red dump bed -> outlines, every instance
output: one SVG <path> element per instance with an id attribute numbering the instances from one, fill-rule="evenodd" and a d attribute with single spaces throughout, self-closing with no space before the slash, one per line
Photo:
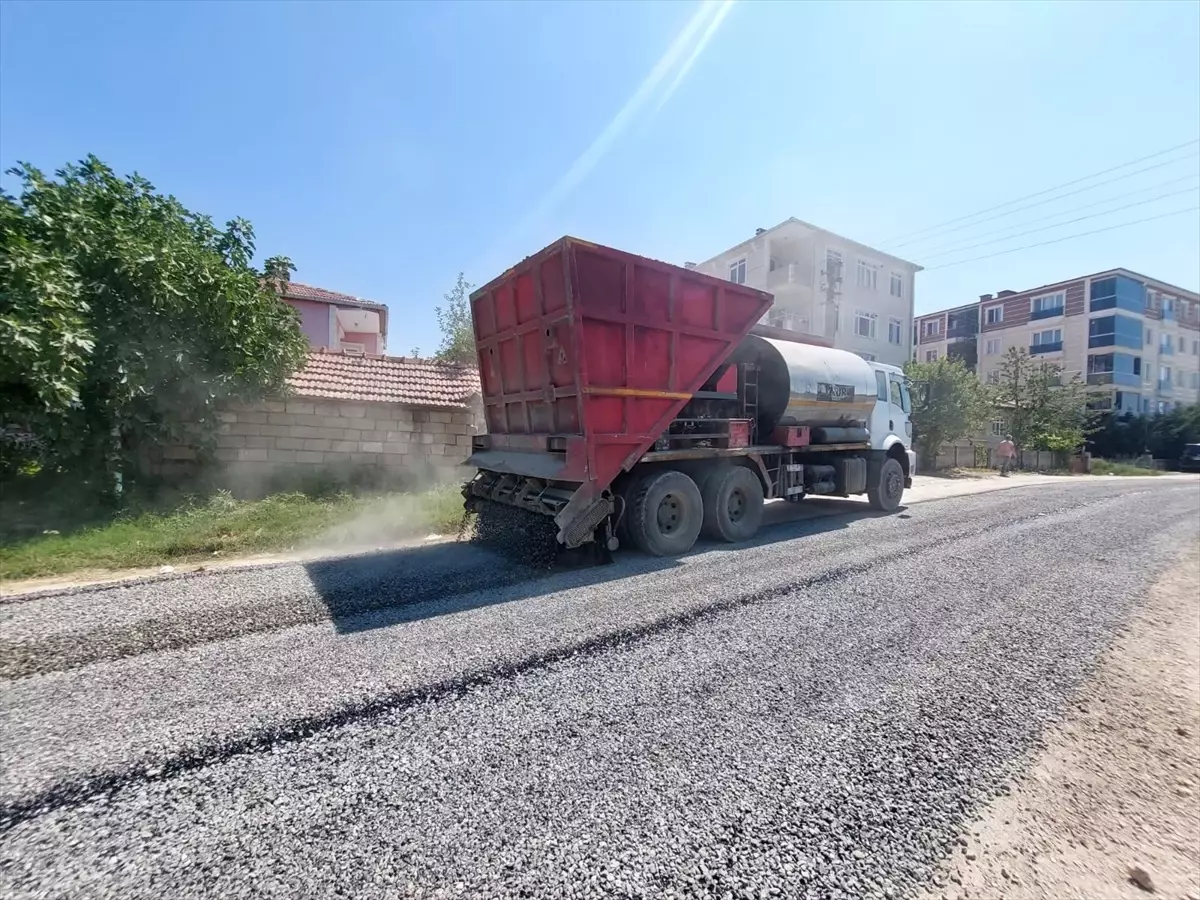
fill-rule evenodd
<path id="1" fill-rule="evenodd" d="M 472 294 L 471 302 L 488 435 L 479 437 L 471 462 L 481 468 L 584 484 L 591 495 L 607 487 L 622 469 L 636 462 L 772 304 L 772 295 L 692 271 L 565 236 Z"/>

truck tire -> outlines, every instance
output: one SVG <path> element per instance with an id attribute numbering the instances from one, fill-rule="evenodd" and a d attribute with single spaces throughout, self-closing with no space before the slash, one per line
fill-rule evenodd
<path id="1" fill-rule="evenodd" d="M 876 510 L 888 512 L 894 511 L 899 507 L 904 489 L 904 474 L 902 466 L 895 458 L 887 457 L 878 468 L 871 466 L 868 476 L 868 498 L 871 507 Z"/>
<path id="2" fill-rule="evenodd" d="M 648 555 L 661 557 L 681 555 L 691 549 L 699 535 L 703 520 L 703 506 L 700 491 L 693 480 L 681 472 L 672 469 L 643 476 L 633 493 L 627 516 L 628 532 L 633 545 Z"/>
<path id="3" fill-rule="evenodd" d="M 703 533 L 709 538 L 734 543 L 748 540 L 756 534 L 762 522 L 764 498 L 762 484 L 755 474 L 743 466 L 726 466 L 716 470 L 705 480 L 702 492 L 703 504 Z"/>

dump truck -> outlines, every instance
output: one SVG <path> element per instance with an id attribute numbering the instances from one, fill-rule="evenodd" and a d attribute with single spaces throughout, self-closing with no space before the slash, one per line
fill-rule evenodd
<path id="1" fill-rule="evenodd" d="M 561 548 L 593 547 L 606 555 L 626 542 L 652 556 L 677 556 L 690 550 L 701 535 L 727 543 L 750 540 L 760 528 L 765 500 L 798 502 L 811 495 L 846 497 L 865 494 L 875 510 L 895 511 L 915 472 L 909 387 L 901 370 L 831 346 L 827 340 L 758 324 L 774 303 L 770 293 L 575 238 L 565 236 L 470 294 L 486 431 L 473 437 L 469 462 L 478 472 L 463 488 L 466 507 L 485 522 L 495 514 L 540 522 Z"/>

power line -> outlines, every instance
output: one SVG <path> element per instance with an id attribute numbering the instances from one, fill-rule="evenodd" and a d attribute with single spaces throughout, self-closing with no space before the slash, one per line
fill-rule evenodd
<path id="1" fill-rule="evenodd" d="M 1102 181 L 1018 207 L 972 222 L 965 223 L 945 230 L 939 234 L 918 238 L 895 245 L 898 248 L 934 238 L 940 238 L 948 234 L 1011 215 L 1017 212 L 1055 202 L 1061 199 L 1090 191 L 1102 186 L 1123 180 L 1188 159 L 1200 156 L 1200 150 L 1190 154 L 1161 162 L 1130 172 L 1124 173 Z"/>
<path id="2" fill-rule="evenodd" d="M 1200 139 L 1195 139 L 1167 149 L 1067 182 L 983 210 L 898 236 L 882 243 L 889 244 L 898 240 L 922 234 L 990 212 L 1082 182 L 1147 160 L 1159 157 L 1171 152 L 1200 143 Z"/>
<path id="3" fill-rule="evenodd" d="M 947 255 L 1022 237 L 1026 235 L 1061 227 L 1089 219 L 1110 214 L 1163 199 L 1200 190 L 1200 186 L 1177 191 L 1170 192 L 1111 209 L 1086 215 L 1062 222 L 1037 228 L 998 238 L 934 254 L 924 254 L 924 258 Z"/>
<path id="4" fill-rule="evenodd" d="M 940 255 L 943 251 L 950 252 L 970 248 L 955 246 L 963 240 L 971 240 L 1003 233 L 1065 215 L 1103 205 L 1111 202 L 1200 177 L 1199 172 L 1116 195 L 1093 203 L 1059 211 L 1048 215 L 958 240 L 947 246 L 935 248 L 928 252 L 922 252 L 921 257 L 928 258 L 932 255 Z"/>
<path id="5" fill-rule="evenodd" d="M 931 271 L 960 265 L 981 260 L 988 259 L 1028 249 L 1055 244 L 1082 237 L 1089 236 L 1105 232 L 1200 210 L 1200 205 L 1141 219 L 1118 224 L 1086 232 L 1070 235 L 1055 239 L 1008 249 L 994 253 L 926 268 L 924 271 Z"/>

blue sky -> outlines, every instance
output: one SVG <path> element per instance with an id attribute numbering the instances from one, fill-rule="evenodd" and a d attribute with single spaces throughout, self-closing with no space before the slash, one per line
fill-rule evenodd
<path id="1" fill-rule="evenodd" d="M 792 215 L 928 266 L 917 278 L 918 312 L 1119 265 L 1194 289 L 1200 288 L 1200 211 L 956 266 L 937 265 L 1193 207 L 1200 203 L 1200 143 L 1035 199 L 1088 190 L 1000 218 L 900 237 L 1200 138 L 1200 2 L 1011 3 L 629 2 L 116 3 L 6 2 L 0 6 L 0 164 L 29 161 L 48 170 L 93 152 L 122 172 L 138 171 L 197 211 L 252 220 L 262 256 L 284 253 L 297 262 L 299 280 L 390 304 L 390 353 L 437 347 L 434 308 L 461 269 L 477 284 L 566 232 L 672 262 L 706 258 Z M 1091 215 L 1089 219 L 1016 238 L 1013 233 Z M 938 252 L 1007 236 L 1011 239 L 954 254 Z"/>

